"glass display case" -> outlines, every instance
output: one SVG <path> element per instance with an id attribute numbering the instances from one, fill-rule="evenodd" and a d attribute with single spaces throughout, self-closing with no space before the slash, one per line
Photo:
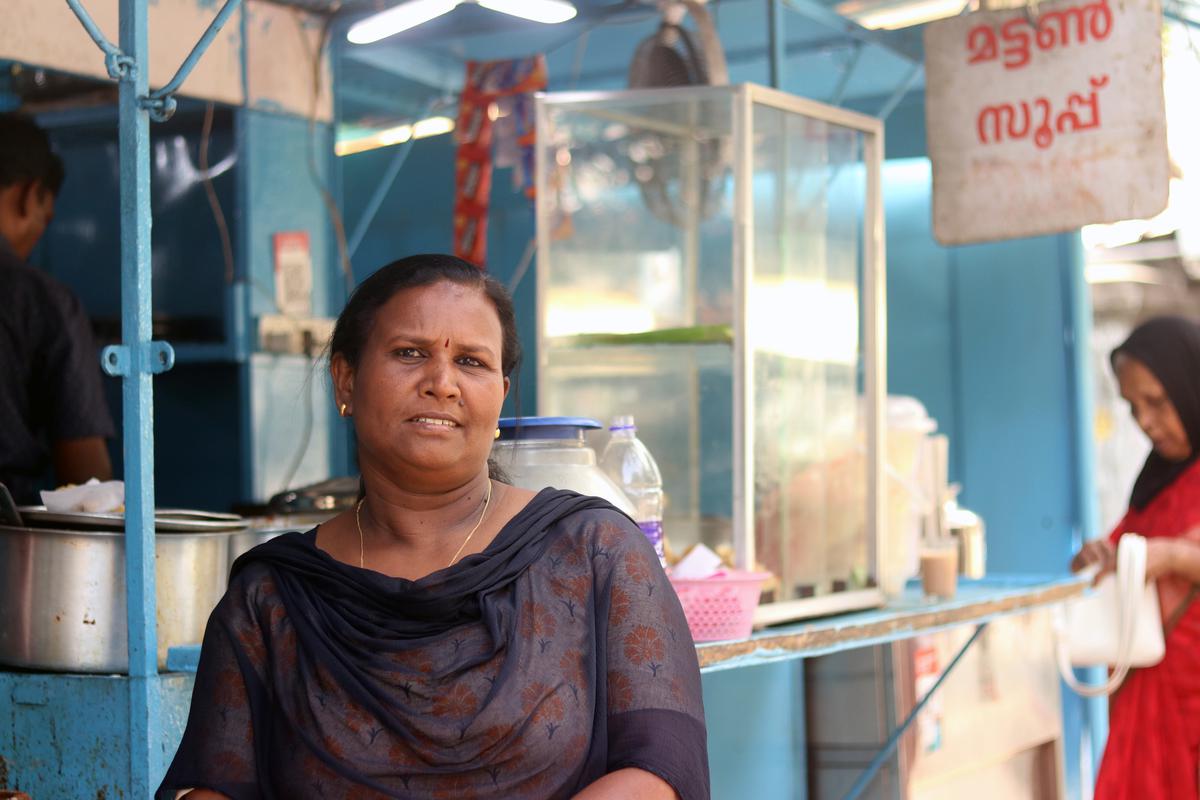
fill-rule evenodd
<path id="1" fill-rule="evenodd" d="M 603 419 L 633 413 L 640 436 L 659 462 L 665 490 L 664 532 L 676 554 L 696 542 L 731 549 L 739 567 L 764 567 L 775 576 L 757 616 L 760 624 L 879 605 L 881 524 L 877 487 L 881 486 L 882 396 L 884 390 L 882 209 L 880 195 L 882 124 L 878 120 L 754 85 L 547 95 L 539 97 L 537 153 L 538 409 L 541 414 L 583 415 Z"/>

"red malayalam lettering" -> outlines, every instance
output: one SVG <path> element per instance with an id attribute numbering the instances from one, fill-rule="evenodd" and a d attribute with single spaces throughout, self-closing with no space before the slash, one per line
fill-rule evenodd
<path id="1" fill-rule="evenodd" d="M 999 36 L 992 25 L 978 25 L 967 33 L 968 64 L 986 63 L 998 59 L 1001 54 L 997 38 L 1003 43 L 1003 64 L 1006 69 L 1018 69 L 1030 63 L 1032 44 L 1042 51 L 1067 47 L 1073 42 L 1080 44 L 1106 39 L 1112 31 L 1113 17 L 1107 0 L 1099 0 L 1091 3 L 1047 12 L 1039 18 L 1035 27 L 1023 16 L 1012 17 L 999 26 Z"/>
<path id="2" fill-rule="evenodd" d="M 1049 98 L 1041 97 L 1015 104 L 1007 103 L 984 106 L 977 115 L 976 130 L 980 144 L 997 143 L 1004 140 L 1018 140 L 1027 138 L 1032 128 L 1034 144 L 1040 149 L 1051 147 L 1056 134 L 1071 133 L 1099 128 L 1101 123 L 1098 91 L 1108 85 L 1108 75 L 1092 76 L 1088 81 L 1092 90 L 1087 96 L 1072 92 L 1066 100 L 1066 109 L 1055 115 Z M 1080 116 L 1085 110 L 1091 112 L 1085 122 Z"/>

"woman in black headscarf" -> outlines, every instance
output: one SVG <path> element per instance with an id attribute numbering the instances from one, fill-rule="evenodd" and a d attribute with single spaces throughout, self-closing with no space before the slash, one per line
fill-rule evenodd
<path id="1" fill-rule="evenodd" d="M 1135 483 L 1128 512 L 1107 539 L 1092 541 L 1073 560 L 1074 570 L 1098 562 L 1105 572 L 1115 567 L 1115 549 L 1120 536 L 1130 531 L 1148 537 L 1147 576 L 1157 581 L 1166 639 L 1166 655 L 1158 666 L 1132 671 L 1111 703 L 1109 736 L 1094 795 L 1097 800 L 1197 800 L 1200 763 L 1200 603 L 1192 602 L 1200 581 L 1200 326 L 1180 317 L 1161 317 L 1140 325 L 1110 357 L 1124 398 L 1129 402 L 1135 419 L 1154 447 Z"/>
<path id="2" fill-rule="evenodd" d="M 602 500 L 560 490 L 524 491 L 491 476 L 488 461 L 500 409 L 520 354 L 511 300 L 502 286 L 466 262 L 447 256 L 415 256 L 386 266 L 359 286 L 338 321 L 330 346 L 335 402 L 355 426 L 364 495 L 355 508 L 306 533 L 286 534 L 247 553 L 234 564 L 229 589 L 208 623 L 186 733 L 157 797 L 222 798 L 675 798 L 702 800 L 709 795 L 706 741 L 697 658 L 683 613 L 648 541 L 632 521 Z"/>

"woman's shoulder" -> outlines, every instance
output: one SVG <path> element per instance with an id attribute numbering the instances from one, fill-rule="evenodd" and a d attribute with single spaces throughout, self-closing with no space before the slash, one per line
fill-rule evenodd
<path id="1" fill-rule="evenodd" d="M 277 599 L 278 590 L 275 566 L 281 562 L 309 559 L 316 555 L 315 538 L 316 529 L 305 532 L 294 531 L 282 534 L 258 545 L 241 554 L 232 564 L 226 597 L 242 599 L 247 606 L 256 607 L 272 603 Z"/>
<path id="2" fill-rule="evenodd" d="M 602 538 L 615 541 L 627 536 L 640 533 L 636 523 L 626 514 L 604 499 L 567 490 L 555 490 L 551 489 L 539 494 L 534 502 L 555 502 L 564 504 L 566 508 L 558 517 L 556 524 L 566 535 L 578 538 Z"/>
<path id="3" fill-rule="evenodd" d="M 626 514 L 605 500 L 569 493 L 587 501 L 559 519 L 554 526 L 556 530 L 553 543 L 549 550 L 552 561 L 559 555 L 587 556 L 597 566 L 613 562 L 630 554 L 653 556 L 653 549 L 636 523 Z"/>

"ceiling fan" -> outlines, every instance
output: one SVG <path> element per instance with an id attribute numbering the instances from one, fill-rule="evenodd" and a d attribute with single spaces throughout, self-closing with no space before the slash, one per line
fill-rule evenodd
<path id="1" fill-rule="evenodd" d="M 347 38 L 351 43 L 365 44 L 377 41 L 417 26 L 450 12 L 460 5 L 472 3 L 491 10 L 533 21 L 548 24 L 565 22 L 575 17 L 577 13 L 575 6 L 567 0 L 408 0 L 357 22 L 348 31 Z"/>

